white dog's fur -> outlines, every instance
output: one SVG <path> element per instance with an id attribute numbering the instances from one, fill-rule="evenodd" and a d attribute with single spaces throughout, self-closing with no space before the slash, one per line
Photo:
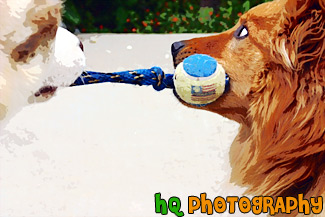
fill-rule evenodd
<path id="1" fill-rule="evenodd" d="M 2 18 L 0 20 L 0 125 L 5 124 L 9 118 L 19 111 L 24 105 L 35 102 L 43 101 L 53 94 L 57 87 L 65 86 L 69 86 L 83 70 L 85 63 L 85 57 L 80 47 L 80 42 L 78 38 L 66 30 L 60 27 L 62 3 L 58 0 L 0 0 L 0 13 Z"/>

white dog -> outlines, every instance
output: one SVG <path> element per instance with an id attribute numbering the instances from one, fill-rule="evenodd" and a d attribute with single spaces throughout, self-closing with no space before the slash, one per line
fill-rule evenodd
<path id="1" fill-rule="evenodd" d="M 85 57 L 82 49 L 82 45 L 78 38 L 66 30 L 60 27 L 62 3 L 58 0 L 21 0 L 17 1 L 9 0 L 0 0 L 0 12 L 1 16 L 0 23 L 0 124 L 3 125 L 26 104 L 45 100 L 52 96 L 58 87 L 69 86 L 80 75 L 84 68 L 85 64 Z"/>

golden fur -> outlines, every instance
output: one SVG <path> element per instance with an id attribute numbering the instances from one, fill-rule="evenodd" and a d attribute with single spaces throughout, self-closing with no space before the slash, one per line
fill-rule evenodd
<path id="1" fill-rule="evenodd" d="M 232 170 L 232 181 L 240 185 L 249 187 L 247 193 L 255 195 L 282 196 L 295 196 L 301 192 L 307 198 L 325 195 L 325 79 L 324 44 L 325 0 L 280 0 L 262 4 L 252 9 L 242 16 L 236 26 L 229 30 L 218 35 L 184 41 L 185 47 L 174 57 L 176 65 L 188 56 L 194 53 L 200 53 L 207 54 L 215 58 L 226 70 L 230 78 L 230 91 L 213 103 L 201 108 L 210 111 L 215 112 L 240 123 L 241 127 L 238 135 L 232 145 L 230 155 Z M 240 39 L 234 38 L 234 33 L 241 25 L 245 25 L 249 32 L 248 38 Z"/>

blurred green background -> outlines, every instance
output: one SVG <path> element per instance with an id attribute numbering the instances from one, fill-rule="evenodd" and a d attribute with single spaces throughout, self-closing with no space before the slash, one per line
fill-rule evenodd
<path id="1" fill-rule="evenodd" d="M 234 0 L 230 1 L 220 0 L 170 0 L 168 1 L 162 0 L 71 0 L 65 0 L 64 22 L 69 30 L 76 33 L 81 32 L 85 32 L 90 33 L 95 32 L 104 33 L 108 32 L 119 33 L 206 33 L 221 32 L 233 26 L 242 14 L 252 7 L 269 0 Z"/>

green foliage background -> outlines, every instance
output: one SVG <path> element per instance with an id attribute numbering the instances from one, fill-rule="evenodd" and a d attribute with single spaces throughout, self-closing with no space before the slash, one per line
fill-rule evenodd
<path id="1" fill-rule="evenodd" d="M 227 1 L 221 0 L 219 3 L 220 6 L 215 10 L 209 7 L 200 7 L 200 0 L 172 0 L 168 1 L 160 0 L 65 0 L 64 21 L 70 31 L 78 30 L 82 32 L 97 32 L 102 33 L 106 32 L 123 33 L 204 33 L 221 32 L 231 27 L 237 22 L 239 17 L 251 7 L 269 0 L 237 0 Z"/>

